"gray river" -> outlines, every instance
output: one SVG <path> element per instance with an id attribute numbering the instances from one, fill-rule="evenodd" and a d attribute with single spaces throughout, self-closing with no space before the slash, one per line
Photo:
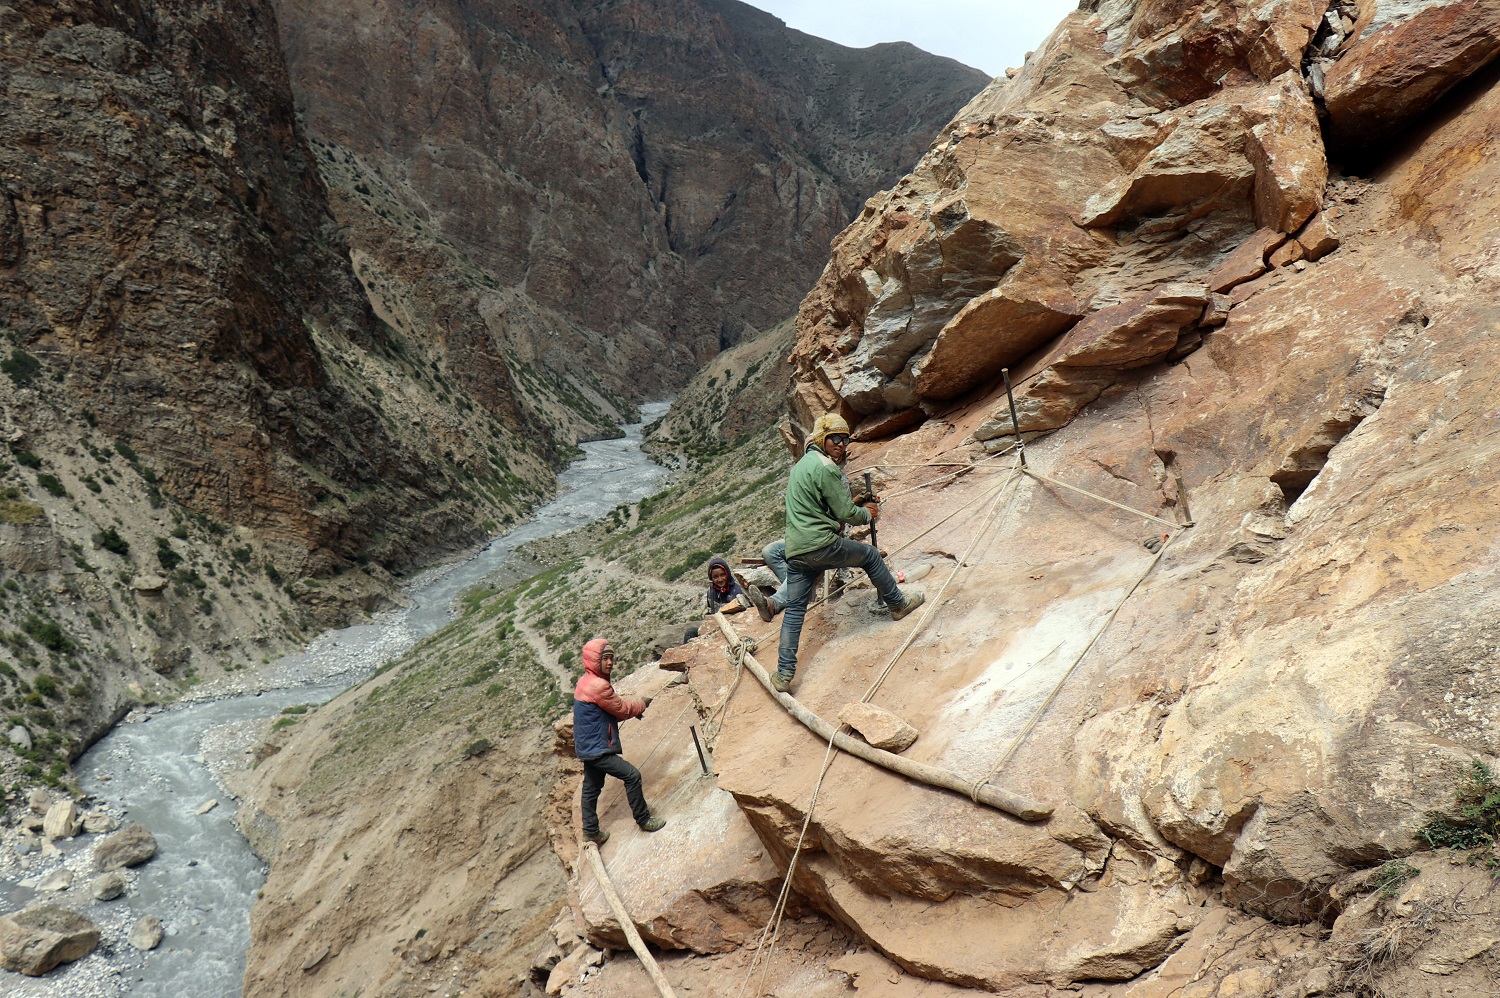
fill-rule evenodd
<path id="1" fill-rule="evenodd" d="M 31 857 L 22 877 L 0 880 L 0 911 L 12 912 L 33 903 L 56 903 L 79 910 L 100 925 L 104 940 L 94 955 L 35 980 L 0 970 L 0 993 L 48 998 L 109 998 L 121 994 L 199 998 L 240 995 L 249 938 L 249 910 L 267 871 L 232 824 L 236 806 L 208 766 L 205 754 L 208 743 L 235 744 L 234 727 L 273 715 L 288 705 L 324 702 L 452 620 L 457 596 L 502 568 L 521 544 L 593 522 L 621 503 L 638 500 L 660 489 L 666 473 L 640 450 L 642 424 L 634 424 L 622 439 L 582 444 L 585 456 L 560 474 L 561 496 L 538 510 L 534 518 L 464 562 L 430 570 L 406 586 L 407 606 L 364 623 L 321 635 L 304 650 L 262 668 L 252 681 L 268 687 L 256 693 L 205 700 L 172 710 L 130 717 L 89 750 L 75 768 L 84 790 L 111 811 L 152 830 L 160 845 L 155 859 L 131 872 L 126 896 L 102 903 L 90 897 L 92 835 L 59 843 L 64 855 L 49 861 Z M 161 919 L 167 933 L 159 948 L 143 955 L 125 944 L 133 922 L 147 913 Z M 41 894 L 26 885 L 60 865 L 71 868 L 75 886 L 62 897 Z M 641 407 L 646 423 L 666 412 L 665 402 Z M 220 803 L 202 815 L 197 812 L 212 800 Z"/>

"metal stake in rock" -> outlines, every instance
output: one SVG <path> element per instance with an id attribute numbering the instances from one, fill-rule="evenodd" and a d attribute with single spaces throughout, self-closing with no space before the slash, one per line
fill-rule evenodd
<path id="1" fill-rule="evenodd" d="M 1003 368 L 1001 373 L 1005 386 L 1013 430 L 1015 437 L 1018 460 L 1021 467 L 1026 467 L 1026 462 L 1022 438 L 1010 380 L 1008 368 Z"/>

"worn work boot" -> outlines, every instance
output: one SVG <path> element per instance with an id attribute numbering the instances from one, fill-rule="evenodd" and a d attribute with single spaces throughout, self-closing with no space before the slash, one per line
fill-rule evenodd
<path id="1" fill-rule="evenodd" d="M 771 680 L 772 687 L 778 692 L 783 693 L 789 693 L 793 677 L 785 676 L 778 672 L 772 675 Z"/>
<path id="2" fill-rule="evenodd" d="M 608 831 L 601 830 L 600 832 L 590 835 L 585 835 L 585 840 L 601 846 L 607 842 L 610 836 Z"/>
<path id="3" fill-rule="evenodd" d="M 757 586 L 752 585 L 745 587 L 745 591 L 760 617 L 765 622 L 771 622 L 775 616 L 775 611 L 770 601 Z"/>
<path id="4" fill-rule="evenodd" d="M 893 621 L 899 621 L 923 604 L 925 597 L 924 593 L 918 589 L 903 593 L 904 600 L 901 605 L 890 609 L 890 616 Z"/>
<path id="5" fill-rule="evenodd" d="M 653 816 L 644 823 L 639 826 L 641 830 L 649 833 L 657 831 L 664 827 L 666 823 L 664 819 Z"/>

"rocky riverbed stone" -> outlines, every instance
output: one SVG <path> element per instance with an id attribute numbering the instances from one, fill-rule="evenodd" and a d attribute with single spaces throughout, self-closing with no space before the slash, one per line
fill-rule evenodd
<path id="1" fill-rule="evenodd" d="M 25 727 L 20 725 L 15 725 L 8 731 L 8 739 L 11 744 L 24 751 L 30 751 L 33 746 L 31 735 Z"/>
<path id="2" fill-rule="evenodd" d="M 31 790 L 28 796 L 28 806 L 31 812 L 38 815 L 45 815 L 52 803 L 50 794 L 44 789 L 38 787 Z"/>
<path id="3" fill-rule="evenodd" d="M 129 933 L 128 942 L 132 947 L 143 952 L 155 949 L 160 943 L 164 935 L 164 928 L 160 920 L 156 916 L 146 915 L 139 919 L 134 925 Z"/>
<path id="4" fill-rule="evenodd" d="M 51 906 L 42 906 L 0 918 L 0 967 L 30 976 L 41 976 L 61 964 L 81 959 L 93 951 L 100 941 L 100 929 L 88 918 L 72 910 Z"/>
<path id="5" fill-rule="evenodd" d="M 72 886 L 73 878 L 72 871 L 65 867 L 59 867 L 46 874 L 36 882 L 35 889 L 44 892 L 56 892 L 65 891 Z"/>
<path id="6" fill-rule="evenodd" d="M 110 871 L 97 877 L 92 881 L 91 888 L 92 896 L 97 900 L 105 901 L 117 898 L 124 893 L 126 885 L 125 877 L 117 871 Z"/>
<path id="7" fill-rule="evenodd" d="M 64 800 L 52 805 L 47 811 L 43 825 L 43 835 L 50 840 L 75 837 L 82 828 L 82 817 L 75 803 L 70 800 Z"/>
<path id="8" fill-rule="evenodd" d="M 83 821 L 83 830 L 91 834 L 105 834 L 117 830 L 120 826 L 118 819 L 106 812 L 96 810 L 85 815 Z"/>
<path id="9" fill-rule="evenodd" d="M 101 872 L 141 864 L 151 859 L 156 853 L 157 843 L 150 831 L 137 824 L 132 824 L 106 838 L 95 847 L 95 865 Z"/>

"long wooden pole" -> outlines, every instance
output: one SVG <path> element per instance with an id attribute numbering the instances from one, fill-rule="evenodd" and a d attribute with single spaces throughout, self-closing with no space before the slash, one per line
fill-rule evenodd
<path id="1" fill-rule="evenodd" d="M 644 967 L 663 998 L 676 998 L 675 992 L 662 974 L 660 969 L 639 933 L 614 887 L 595 843 L 587 841 L 582 849 L 591 865 L 597 882 L 608 904 L 621 925 L 629 945 Z"/>
<path id="2" fill-rule="evenodd" d="M 804 707 L 792 695 L 775 692 L 767 672 L 748 651 L 744 656 L 744 665 L 770 694 L 794 717 L 825 741 L 831 739 L 840 750 L 911 779 L 960 794 L 1026 821 L 1041 821 L 1053 815 L 1052 807 L 1019 794 L 986 785 L 976 791 L 972 783 L 949 771 L 887 752 L 839 731 L 830 723 Z M 715 614 L 715 618 L 731 647 L 738 645 L 740 638 L 723 614 Z"/>

